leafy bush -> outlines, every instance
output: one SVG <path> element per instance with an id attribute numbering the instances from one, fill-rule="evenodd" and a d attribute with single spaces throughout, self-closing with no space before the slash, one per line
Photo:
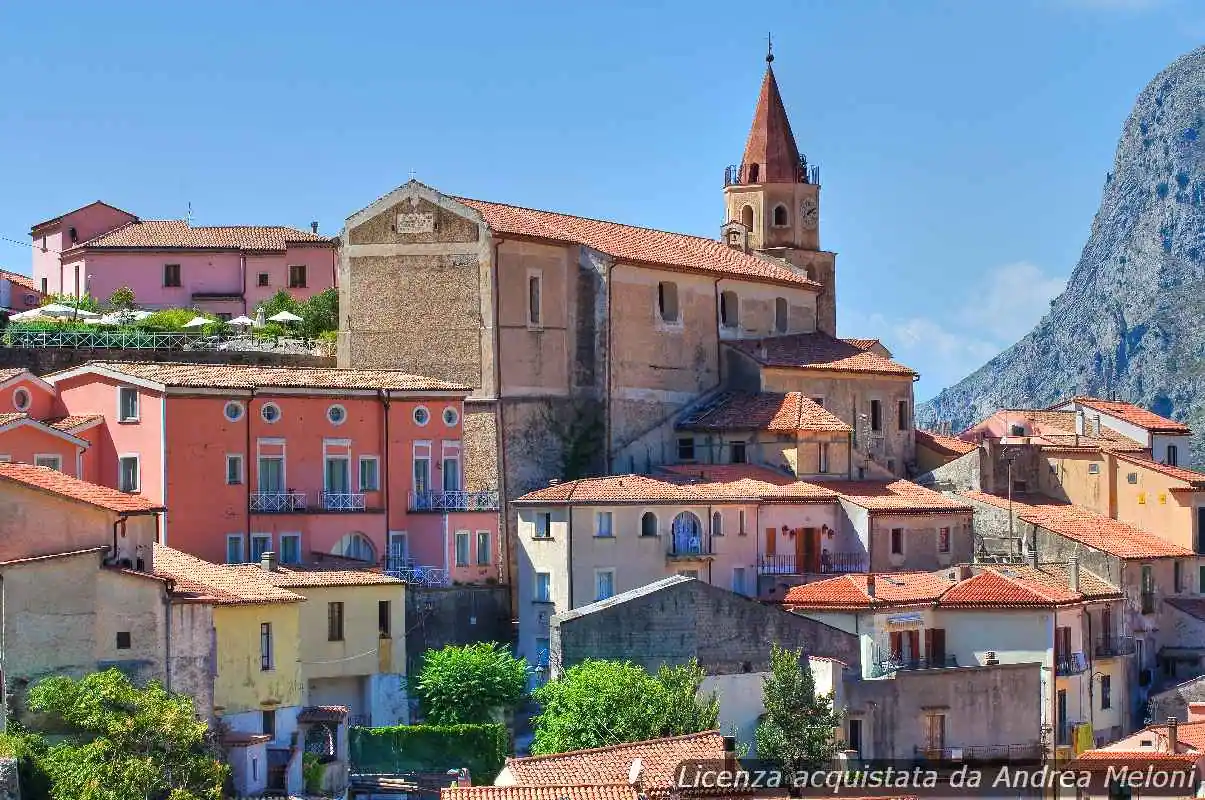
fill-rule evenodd
<path id="1" fill-rule="evenodd" d="M 527 684 L 528 670 L 526 661 L 515 657 L 502 645 L 481 642 L 462 646 L 449 645 L 437 650 L 429 650 L 425 653 L 422 667 L 413 688 L 420 701 L 420 707 L 429 722 L 438 725 L 491 722 L 494 710 L 513 708 L 524 696 Z"/>
<path id="2" fill-rule="evenodd" d="M 292 326 L 285 326 L 286 334 L 297 333 L 310 338 L 316 338 L 325 332 L 338 330 L 338 290 L 331 288 L 314 295 L 307 300 L 298 300 L 283 288 L 262 304 L 265 320 L 283 311 L 301 316 L 302 322 Z"/>
<path id="3" fill-rule="evenodd" d="M 17 759 L 20 788 L 22 800 L 51 800 L 52 784 L 50 778 L 42 767 L 42 762 L 47 750 L 47 745 L 44 739 L 38 734 L 26 732 L 16 723 L 9 721 L 7 733 L 0 734 L 0 755 Z"/>
<path id="4" fill-rule="evenodd" d="M 124 286 L 114 291 L 108 301 L 108 305 L 114 309 L 132 309 L 136 307 L 136 299 L 133 291 L 129 286 Z"/>
<path id="5" fill-rule="evenodd" d="M 506 726 L 499 724 L 421 725 L 353 729 L 350 734 L 350 755 L 353 769 L 361 772 L 380 773 L 395 773 L 411 771 L 443 772 L 452 769 L 467 768 L 475 785 L 490 784 L 504 766 L 509 747 L 509 737 Z"/>
<path id="6" fill-rule="evenodd" d="M 261 327 L 253 329 L 255 338 L 270 339 L 289 336 L 289 332 L 283 324 L 274 322 L 269 322 Z"/>
<path id="7" fill-rule="evenodd" d="M 87 311 L 100 312 L 99 302 L 89 294 L 85 293 L 79 297 L 72 295 L 59 293 L 61 294 L 56 294 L 48 295 L 43 298 L 42 305 L 57 304 L 64 305 Z"/>
<path id="8" fill-rule="evenodd" d="M 333 344 L 337 343 L 338 335 L 338 330 L 331 330 L 329 331 L 322 331 L 316 337 L 318 341 Z"/>
<path id="9" fill-rule="evenodd" d="M 326 768 L 317 754 L 307 752 L 303 754 L 303 760 L 302 771 L 305 790 L 308 794 L 316 795 L 321 793 L 323 780 Z"/>

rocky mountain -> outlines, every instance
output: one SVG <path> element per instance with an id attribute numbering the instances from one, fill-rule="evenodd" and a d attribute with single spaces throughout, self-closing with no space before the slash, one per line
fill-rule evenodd
<path id="1" fill-rule="evenodd" d="M 1052 302 L 1049 312 L 1028 335 L 966 378 L 916 409 L 919 422 L 930 426 L 948 420 L 956 432 L 999 407 L 1047 405 L 1074 394 L 1089 394 L 1131 401 L 1194 427 L 1193 464 L 1205 464 L 1205 50 L 1205 46 L 1183 56 L 1156 76 L 1141 93 L 1124 127 L 1089 239 L 1063 293 Z"/>

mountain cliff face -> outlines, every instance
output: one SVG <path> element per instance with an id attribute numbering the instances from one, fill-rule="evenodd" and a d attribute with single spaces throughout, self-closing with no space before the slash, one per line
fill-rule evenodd
<path id="1" fill-rule="evenodd" d="M 1053 301 L 1049 312 L 1028 335 L 966 378 L 917 408 L 918 421 L 929 426 L 949 420 L 956 432 L 1000 407 L 1043 406 L 1074 394 L 1089 394 L 1134 402 L 1194 427 L 1193 464 L 1205 464 L 1205 50 L 1205 46 L 1185 55 L 1161 72 L 1141 93 L 1123 131 L 1090 236 L 1064 292 Z"/>

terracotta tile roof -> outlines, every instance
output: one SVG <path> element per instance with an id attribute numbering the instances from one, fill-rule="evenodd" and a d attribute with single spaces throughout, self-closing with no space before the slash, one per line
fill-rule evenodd
<path id="1" fill-rule="evenodd" d="M 1011 564 L 995 568 L 1005 573 L 1010 573 L 1022 579 L 1061 588 L 1070 586 L 1070 577 L 1067 563 L 1041 563 L 1036 569 L 1028 564 Z M 1111 599 L 1120 596 L 1118 587 L 1080 565 L 1080 594 L 1086 599 L 1092 600 Z"/>
<path id="2" fill-rule="evenodd" d="M 1083 596 L 1069 589 L 1052 585 L 1047 582 L 1027 579 L 1006 568 L 984 570 L 952 586 L 940 598 L 938 606 L 956 608 L 1014 606 L 1047 606 L 1078 602 Z"/>
<path id="3" fill-rule="evenodd" d="M 93 368 L 141 379 L 171 387 L 248 389 L 265 387 L 288 388 L 385 389 L 419 391 L 470 391 L 468 387 L 431 378 L 412 375 L 399 370 L 313 368 L 303 367 L 268 367 L 251 365 L 131 362 L 108 362 L 92 361 L 78 368 L 53 373 L 46 378 L 52 381 Z"/>
<path id="4" fill-rule="evenodd" d="M 946 456 L 960 456 L 976 451 L 979 446 L 974 443 L 964 441 L 959 438 L 917 428 L 914 432 L 914 438 L 917 446 L 923 446 L 930 450 Z"/>
<path id="5" fill-rule="evenodd" d="M 1158 769 L 1166 769 L 1170 768 L 1190 770 L 1201 757 L 1200 753 L 1174 753 L 1147 751 L 1127 751 L 1100 749 L 1083 752 L 1075 759 L 1067 764 L 1064 769 L 1074 770 L 1099 771 L 1114 768 L 1125 767 L 1138 772 L 1144 772 L 1148 766 Z M 1192 790 L 1185 790 L 1190 797 Z"/>
<path id="6" fill-rule="evenodd" d="M 137 219 L 137 217 L 129 212 L 107 203 L 99 200 L 92 202 L 71 210 L 53 218 L 34 224 L 31 228 L 31 232 L 45 226 L 63 219 L 68 216 L 82 210 L 98 205 L 103 206 L 127 215 L 132 218 Z"/>
<path id="7" fill-rule="evenodd" d="M 1197 619 L 1205 621 L 1205 598 L 1168 597 L 1164 599 L 1165 603 Z"/>
<path id="8" fill-rule="evenodd" d="M 1068 401 L 1109 415 L 1145 429 L 1150 432 L 1183 435 L 1191 434 L 1191 429 L 1182 423 L 1163 417 L 1132 403 L 1106 400 L 1087 396 L 1077 396 Z"/>
<path id="9" fill-rule="evenodd" d="M 8 412 L 4 413 L 0 413 L 0 427 L 19 420 L 27 419 L 28 415 L 24 412 Z"/>
<path id="10" fill-rule="evenodd" d="M 12 482 L 119 513 L 145 513 L 163 510 L 162 505 L 140 496 L 86 482 L 49 468 L 14 462 L 0 464 L 0 480 Z"/>
<path id="11" fill-rule="evenodd" d="M 297 717 L 298 722 L 306 723 L 321 722 L 341 722 L 347 717 L 349 710 L 347 706 L 337 705 L 320 705 L 316 706 L 307 706 L 302 708 Z"/>
<path id="12" fill-rule="evenodd" d="M 272 741 L 272 736 L 265 734 L 256 734 L 238 731 L 227 731 L 221 734 L 221 740 L 222 744 L 233 747 L 244 747 L 257 744 L 264 744 Z"/>
<path id="13" fill-rule="evenodd" d="M 27 290 L 35 293 L 41 295 L 42 293 L 39 286 L 37 285 L 32 277 L 6 270 L 0 269 L 0 279 L 7 279 L 11 282 L 18 285 Z"/>
<path id="14" fill-rule="evenodd" d="M 1205 473 L 1199 472 L 1181 467 L 1158 463 L 1149 458 L 1139 456 L 1127 453 L 1117 453 L 1118 459 L 1127 463 L 1142 467 L 1185 482 L 1189 488 L 1198 489 L 1205 489 Z"/>
<path id="15" fill-rule="evenodd" d="M 621 783 L 616 782 L 607 784 L 578 785 L 498 786 L 445 787 L 440 790 L 440 800 L 637 800 L 638 796 L 634 788 L 625 782 Z"/>
<path id="16" fill-rule="evenodd" d="M 892 360 L 823 333 L 816 332 L 787 335 L 756 340 L 725 340 L 722 344 L 740 351 L 763 366 L 906 376 L 916 376 L 915 371 Z"/>
<path id="17" fill-rule="evenodd" d="M 882 342 L 879 339 L 875 338 L 841 337 L 841 340 L 863 350 L 868 350 Z"/>
<path id="18" fill-rule="evenodd" d="M 1123 559 L 1140 559 L 1167 557 L 1187 557 L 1195 554 L 1189 549 L 1172 543 L 1141 529 L 1096 513 L 1088 509 L 1037 495 L 1013 495 L 1012 504 L 1018 518 L 1095 549 Z M 1008 498 L 982 492 L 963 492 L 962 497 L 1007 510 L 1009 506 Z"/>
<path id="19" fill-rule="evenodd" d="M 868 593 L 868 575 L 863 573 L 846 575 L 791 587 L 781 601 L 784 606 L 801 609 L 812 608 L 867 609 L 879 607 L 933 603 L 953 585 L 944 572 L 895 572 L 875 574 L 875 595 L 873 600 Z"/>
<path id="20" fill-rule="evenodd" d="M 297 588 L 376 585 L 391 584 L 404 585 L 403 581 L 372 569 L 344 569 L 327 567 L 316 565 L 278 564 L 276 571 L 267 571 L 257 564 L 228 565 L 229 569 L 246 574 L 249 579 L 266 581 L 280 588 Z"/>
<path id="21" fill-rule="evenodd" d="M 97 546 L 45 555 L 33 556 L 0 561 L 0 567 L 10 566 L 56 559 L 72 557 L 90 553 L 101 553 L 109 550 L 109 546 Z"/>
<path id="22" fill-rule="evenodd" d="M 755 502 L 759 500 L 789 500 L 799 502 L 829 502 L 836 499 L 836 492 L 801 481 L 766 468 L 749 465 L 679 465 L 664 468 L 659 476 L 626 475 L 579 479 L 539 489 L 522 496 L 513 502 L 527 504 L 602 503 L 613 504 L 659 502 L 689 503 L 706 502 Z"/>
<path id="23" fill-rule="evenodd" d="M 579 243 L 612 256 L 616 260 L 753 280 L 820 288 L 818 284 L 785 264 L 732 248 L 717 240 L 487 201 L 456 197 L 457 201 L 479 212 L 493 231 L 503 234 L 512 234 L 569 243 Z"/>
<path id="24" fill-rule="evenodd" d="M 957 498 L 950 497 L 903 479 L 891 481 L 814 481 L 815 485 L 837 492 L 848 501 L 874 512 L 907 513 L 970 513 L 973 509 L 969 504 Z"/>
<path id="25" fill-rule="evenodd" d="M 3 383 L 23 373 L 27 372 L 27 370 L 20 368 L 11 368 L 7 369 L 0 369 L 0 383 Z"/>
<path id="26" fill-rule="evenodd" d="M 44 421 L 47 425 L 61 431 L 69 432 L 79 428 L 104 421 L 104 416 L 97 414 L 86 414 L 84 415 L 71 415 L 63 417 L 48 419 Z"/>
<path id="27" fill-rule="evenodd" d="M 306 243 L 333 245 L 333 240 L 310 232 L 285 226 L 190 226 L 185 220 L 136 220 L 79 244 L 70 249 L 90 248 L 209 249 L 267 251 L 284 251 L 287 244 Z"/>
<path id="28" fill-rule="evenodd" d="M 1198 755 L 1205 752 L 1205 721 L 1197 721 L 1193 722 L 1181 721 L 1177 723 L 1177 739 L 1179 744 L 1188 746 L 1198 751 Z M 1169 735 L 1168 725 L 1164 724 L 1150 725 L 1141 730 L 1159 734 L 1163 743 L 1167 744 Z"/>
<path id="29" fill-rule="evenodd" d="M 174 549 L 155 543 L 153 553 L 153 563 L 156 574 L 173 579 L 177 584 L 177 590 L 188 599 L 208 599 L 216 604 L 260 604 L 298 602 L 304 601 L 305 597 L 274 585 L 264 578 L 264 571 L 257 568 L 257 574 L 238 565 L 214 564 Z"/>
<path id="30" fill-rule="evenodd" d="M 678 426 L 686 430 L 740 430 L 848 432 L 853 428 L 800 392 L 778 393 L 734 393 L 727 394 L 698 414 Z"/>
<path id="31" fill-rule="evenodd" d="M 507 759 L 503 775 L 509 775 L 515 786 L 604 785 L 620 782 L 626 783 L 632 761 L 640 757 L 644 768 L 643 783 L 648 788 L 669 787 L 674 783 L 676 769 L 681 762 L 691 760 L 720 760 L 725 756 L 724 738 L 718 730 L 569 752 L 559 754 Z"/>

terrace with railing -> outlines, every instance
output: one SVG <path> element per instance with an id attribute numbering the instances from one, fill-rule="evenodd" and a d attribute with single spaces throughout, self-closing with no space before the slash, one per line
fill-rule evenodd
<path id="1" fill-rule="evenodd" d="M 869 569 L 865 553 L 836 553 L 822 552 L 818 558 L 801 557 L 796 554 L 763 554 L 758 556 L 758 574 L 778 574 L 787 575 L 812 573 L 821 574 L 841 574 L 865 572 Z"/>
<path id="2" fill-rule="evenodd" d="M 450 585 L 450 577 L 447 568 L 420 565 L 411 559 L 398 557 L 387 557 L 382 560 L 383 573 L 412 584 L 427 587 L 445 587 Z"/>
<path id="3" fill-rule="evenodd" d="M 914 747 L 914 755 L 918 760 L 929 761 L 960 762 L 987 762 L 1002 763 L 1026 761 L 1039 761 L 1045 751 L 1040 741 L 1020 744 L 957 746 L 943 746 L 938 748 Z"/>
<path id="4" fill-rule="evenodd" d="M 891 656 L 883 657 L 871 664 L 870 677 L 881 677 L 899 671 L 939 669 L 954 668 L 958 667 L 957 658 L 953 655 L 940 655 L 940 656 L 912 659 L 899 658 Z"/>
<path id="5" fill-rule="evenodd" d="M 252 492 L 250 496 L 250 511 L 264 513 L 293 513 L 306 511 L 308 506 L 308 499 L 305 493 L 291 492 Z"/>
<path id="6" fill-rule="evenodd" d="M 410 511 L 423 512 L 482 511 L 496 511 L 499 507 L 499 496 L 497 491 L 488 490 L 486 491 L 447 491 L 413 492 L 409 495 Z"/>
<path id="7" fill-rule="evenodd" d="M 366 498 L 364 493 L 336 492 L 328 492 L 324 491 L 319 494 L 321 507 L 326 511 L 343 512 L 357 512 L 366 510 Z"/>
<path id="8" fill-rule="evenodd" d="M 362 493 L 334 492 L 317 492 L 317 505 L 311 505 L 308 493 L 291 490 L 281 491 L 252 492 L 249 496 L 250 511 L 257 513 L 277 514 L 302 513 L 341 513 L 370 511 L 366 506 L 366 495 Z"/>
<path id="9" fill-rule="evenodd" d="M 1133 655 L 1136 651 L 1136 646 L 1134 638 L 1130 636 L 1108 635 L 1096 639 L 1094 651 L 1096 658 L 1112 658 Z"/>
<path id="10" fill-rule="evenodd" d="M 764 165 L 756 163 L 742 163 L 731 165 L 725 168 L 724 179 L 724 186 L 745 185 L 753 185 L 758 184 L 764 180 Z M 820 184 L 820 170 L 818 165 L 808 163 L 806 156 L 801 156 L 795 170 L 794 182 L 805 184 Z"/>
<path id="11" fill-rule="evenodd" d="M 10 348 L 53 348 L 147 349 L 193 351 L 200 350 L 217 350 L 221 342 L 219 338 L 190 333 L 145 331 L 136 329 L 120 330 L 28 330 L 14 327 L 5 331 L 0 338 L 0 343 Z"/>

